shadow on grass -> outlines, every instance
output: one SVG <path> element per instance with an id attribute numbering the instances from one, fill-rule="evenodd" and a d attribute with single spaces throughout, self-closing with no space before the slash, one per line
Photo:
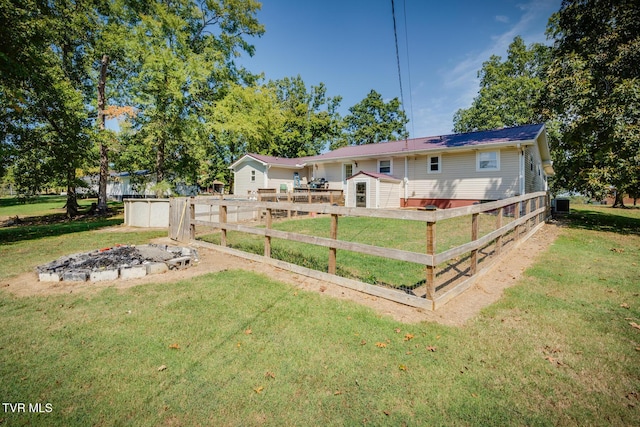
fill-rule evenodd
<path id="1" fill-rule="evenodd" d="M 577 210 L 568 215 L 569 223 L 570 228 L 576 228 L 592 230 L 613 232 L 627 235 L 628 234 L 640 235 L 640 218 L 634 218 L 621 215 L 612 208 L 610 212 L 603 212 L 592 210 Z"/>
<path id="2" fill-rule="evenodd" d="M 60 222 L 31 225 L 23 225 L 4 228 L 0 228 L 0 244 L 14 243 L 20 241 L 31 240 L 73 233 L 93 230 L 105 227 L 118 225 L 122 223 L 122 218 L 113 218 L 98 217 L 94 218 L 86 218 Z"/>

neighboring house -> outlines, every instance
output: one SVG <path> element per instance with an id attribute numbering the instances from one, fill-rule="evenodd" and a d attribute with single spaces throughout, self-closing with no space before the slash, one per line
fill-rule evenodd
<path id="1" fill-rule="evenodd" d="M 270 188 L 282 191 L 303 188 L 323 178 L 327 188 L 344 190 L 346 206 L 361 206 L 373 208 L 414 207 L 430 205 L 445 208 L 469 205 L 477 202 L 502 199 L 548 189 L 547 177 L 554 175 L 544 123 L 487 131 L 419 138 L 365 145 L 344 147 L 315 156 L 291 159 L 247 153 L 229 167 L 235 175 L 233 193 L 238 197 L 246 197 L 259 189 Z"/>
<path id="2" fill-rule="evenodd" d="M 127 198 L 150 198 L 157 197 L 156 193 L 153 188 L 156 184 L 155 175 L 146 170 L 140 170 L 132 173 L 128 172 L 111 172 L 107 181 L 106 191 L 108 199 L 120 201 Z M 170 193 L 174 193 L 183 196 L 194 196 L 198 194 L 198 190 L 197 186 L 189 185 L 177 183 Z M 98 194 L 98 187 L 99 175 L 90 176 L 81 178 L 87 183 L 86 191 L 94 194 Z M 215 186 L 216 183 L 221 184 L 217 180 L 214 184 L 214 188 L 221 188 Z M 132 180 L 132 175 L 138 178 Z"/>

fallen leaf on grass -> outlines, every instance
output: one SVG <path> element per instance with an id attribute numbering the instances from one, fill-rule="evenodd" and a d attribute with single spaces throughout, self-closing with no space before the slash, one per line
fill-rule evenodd
<path id="1" fill-rule="evenodd" d="M 268 371 L 265 373 L 265 377 L 273 379 L 275 379 L 276 376 L 275 375 L 273 372 Z"/>
<path id="2" fill-rule="evenodd" d="M 335 395 L 340 395 L 344 392 L 338 390 L 333 393 Z"/>
<path id="3" fill-rule="evenodd" d="M 258 394 L 259 394 L 263 391 L 264 387 L 263 386 L 259 386 L 255 388 L 254 387 L 253 391 Z"/>
<path id="4" fill-rule="evenodd" d="M 433 346 L 427 346 L 426 349 L 427 351 L 434 352 L 436 351 L 437 347 Z"/>
<path id="5" fill-rule="evenodd" d="M 640 330 L 640 325 L 634 322 L 631 322 L 629 323 L 633 328 L 638 329 Z"/>
<path id="6" fill-rule="evenodd" d="M 163 371 L 167 369 L 167 366 L 166 365 L 162 365 L 156 370 L 161 371 Z"/>
<path id="7" fill-rule="evenodd" d="M 377 341 L 376 346 L 380 348 L 384 348 L 387 347 L 387 344 L 382 342 L 378 342 Z"/>
<path id="8" fill-rule="evenodd" d="M 404 338 L 405 341 L 408 341 L 414 338 L 414 335 L 409 333 L 407 333 Z"/>
<path id="9" fill-rule="evenodd" d="M 363 339 L 360 343 L 360 345 L 366 345 L 367 342 L 364 340 Z"/>
<path id="10" fill-rule="evenodd" d="M 175 343 L 171 344 L 169 346 L 170 349 L 180 349 L 180 348 L 179 344 Z"/>
<path id="11" fill-rule="evenodd" d="M 624 249 L 622 248 L 611 248 L 610 251 L 617 253 L 623 253 L 624 251 Z"/>
<path id="12" fill-rule="evenodd" d="M 549 362 L 558 366 L 566 366 L 564 363 L 559 360 L 552 358 L 554 357 L 548 356 L 544 358 L 546 359 L 544 360 L 548 360 Z"/>
<path id="13" fill-rule="evenodd" d="M 396 333 L 400 333 L 401 331 L 401 329 L 400 328 L 396 328 L 395 331 Z"/>
<path id="14" fill-rule="evenodd" d="M 406 365 L 402 364 L 399 365 L 399 370 L 403 371 L 407 371 L 407 369 Z"/>
<path id="15" fill-rule="evenodd" d="M 245 334 L 247 335 L 252 334 L 252 330 L 249 328 L 245 330 L 244 333 Z"/>
<path id="16" fill-rule="evenodd" d="M 630 307 L 628 303 L 623 303 L 621 304 L 620 305 L 621 308 L 629 309 Z"/>

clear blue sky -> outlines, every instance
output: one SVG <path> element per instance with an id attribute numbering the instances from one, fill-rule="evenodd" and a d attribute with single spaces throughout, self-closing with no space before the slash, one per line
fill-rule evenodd
<path id="1" fill-rule="evenodd" d="M 428 136 L 452 133 L 453 114 L 460 108 L 468 108 L 478 91 L 477 72 L 493 53 L 505 57 L 507 47 L 517 35 L 521 35 L 527 45 L 536 42 L 548 43 L 544 34 L 549 16 L 560 9 L 561 0 L 394 0 L 405 109 L 411 121 L 407 127 L 412 137 Z M 325 83 L 328 96 L 342 95 L 341 114 L 348 115 L 348 108 L 360 102 L 373 88 L 387 100 L 400 96 L 393 27 L 391 0 L 263 0 L 258 19 L 267 28 L 263 37 L 248 39 L 257 48 L 254 57 L 242 56 L 238 62 L 254 73 L 263 72 L 267 80 L 300 75 L 307 86 Z"/>

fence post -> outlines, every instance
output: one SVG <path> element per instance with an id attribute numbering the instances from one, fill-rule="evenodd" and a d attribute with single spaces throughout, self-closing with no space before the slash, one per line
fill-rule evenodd
<path id="1" fill-rule="evenodd" d="M 187 203 L 189 203 L 190 218 L 189 225 L 190 225 L 189 230 L 190 228 L 189 236 L 190 240 L 195 240 L 195 205 L 193 197 L 188 199 Z"/>
<path id="2" fill-rule="evenodd" d="M 498 208 L 498 212 L 496 224 L 496 229 L 500 229 L 503 225 L 503 221 L 504 207 Z M 501 234 L 497 237 L 496 242 L 496 255 L 500 255 L 503 241 L 503 234 Z"/>
<path id="3" fill-rule="evenodd" d="M 471 241 L 476 241 L 478 238 L 478 225 L 479 223 L 478 218 L 479 214 L 477 213 L 472 214 L 471 235 Z M 471 260 L 470 271 L 471 275 L 475 275 L 477 271 L 477 257 L 478 249 L 471 250 Z"/>
<path id="4" fill-rule="evenodd" d="M 530 206 L 531 199 L 529 197 L 524 203 L 524 213 L 526 217 L 531 211 Z M 527 233 L 530 231 L 531 225 L 530 220 L 527 220 L 525 224 L 525 233 Z"/>
<path id="5" fill-rule="evenodd" d="M 268 258 L 272 257 L 271 256 L 271 236 L 267 235 L 265 235 L 264 250 L 264 256 Z M 266 212 L 266 216 L 265 227 L 267 231 L 271 229 L 272 225 L 272 209 L 267 207 Z"/>
<path id="6" fill-rule="evenodd" d="M 336 275 L 336 266 L 337 250 L 334 246 L 329 248 L 328 273 Z M 331 214 L 331 223 L 330 238 L 336 241 L 338 230 L 338 214 Z"/>
<path id="7" fill-rule="evenodd" d="M 227 245 L 227 231 L 226 227 L 227 219 L 227 205 L 221 204 L 220 203 L 219 210 L 219 219 L 220 223 L 225 224 L 225 228 L 221 228 L 221 234 L 220 245 L 224 247 L 228 246 Z"/>
<path id="8" fill-rule="evenodd" d="M 432 255 L 432 260 L 436 250 L 436 222 L 427 222 L 426 235 L 426 252 L 428 255 Z M 435 301 L 435 265 L 426 265 L 426 292 L 427 298 L 431 300 L 432 302 Z"/>
<path id="9" fill-rule="evenodd" d="M 521 206 L 521 202 L 517 202 L 514 206 L 514 221 L 518 221 L 520 217 Z M 517 225 L 515 228 L 515 241 L 519 240 L 521 228 L 521 225 Z"/>

